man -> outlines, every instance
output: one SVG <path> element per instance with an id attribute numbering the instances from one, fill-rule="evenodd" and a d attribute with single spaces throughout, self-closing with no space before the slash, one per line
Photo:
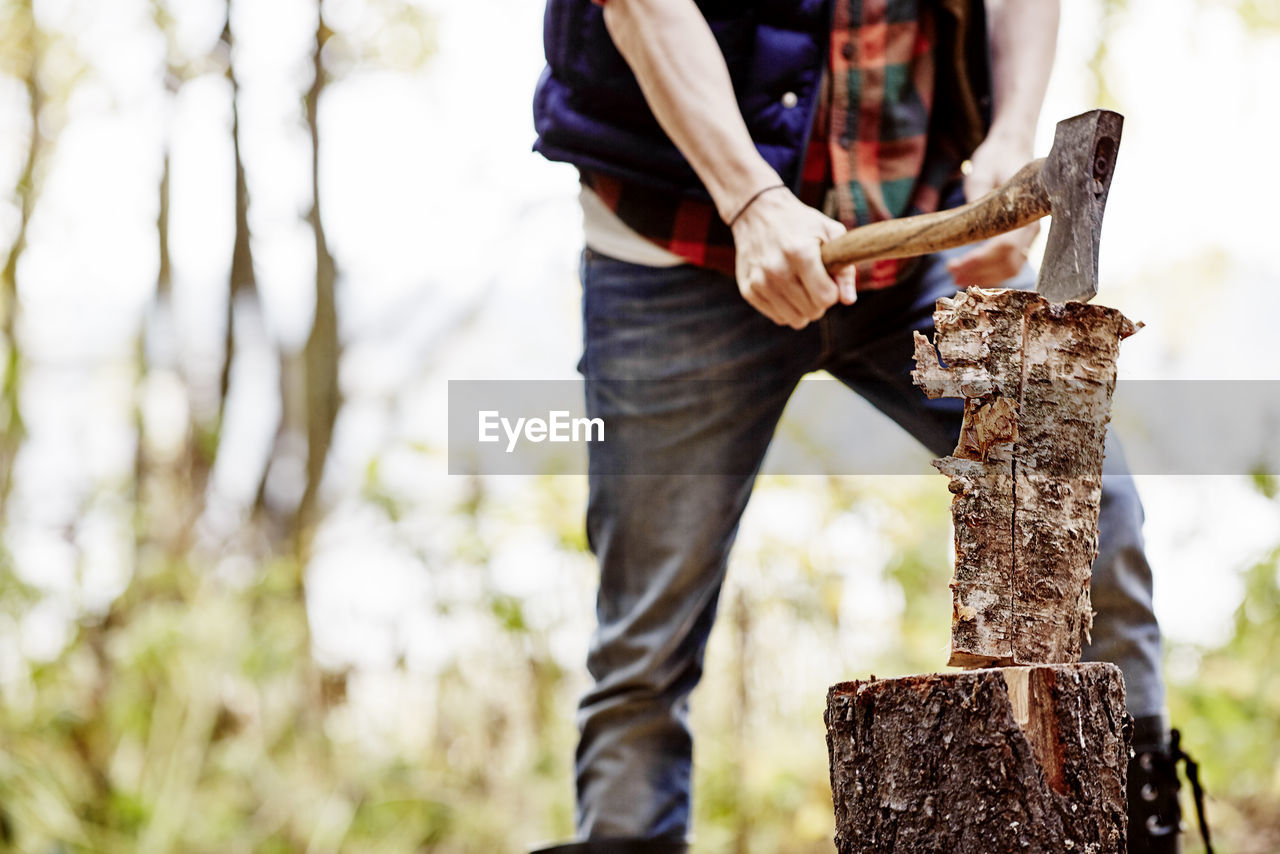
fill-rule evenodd
<path id="1" fill-rule="evenodd" d="M 947 256 L 828 272 L 820 261 L 820 244 L 859 224 L 955 205 L 996 186 L 1031 158 L 1034 129 L 1053 62 L 1058 3 L 957 0 L 549 0 L 545 36 L 549 64 L 536 94 L 537 151 L 580 167 L 586 244 L 583 261 L 584 354 L 588 414 L 608 424 L 609 442 L 591 446 L 588 535 L 601 567 L 598 620 L 587 663 L 595 683 L 580 702 L 577 766 L 577 842 L 549 852 L 683 852 L 689 827 L 692 738 L 687 725 L 688 695 L 697 682 L 731 543 L 777 420 L 800 377 L 822 368 L 855 390 L 941 456 L 953 450 L 960 426 L 959 400 L 929 401 L 910 384 L 912 330 L 931 331 L 934 301 L 968 285 L 1030 287 L 1026 256 L 1033 229 Z M 1092 596 L 1098 613 L 1088 658 L 1114 661 L 1124 671 L 1138 754 L 1131 773 L 1131 851 L 1176 851 L 1177 782 L 1166 744 L 1158 630 L 1151 607 L 1151 575 L 1142 550 L 1140 503 L 1114 442 L 1107 464 Z"/>

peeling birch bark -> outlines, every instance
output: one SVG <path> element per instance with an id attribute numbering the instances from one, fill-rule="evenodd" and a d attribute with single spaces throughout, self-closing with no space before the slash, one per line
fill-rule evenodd
<path id="1" fill-rule="evenodd" d="M 953 298 L 939 300 L 935 314 L 935 349 L 921 333 L 915 333 L 916 382 L 930 398 L 959 397 L 966 401 L 960 439 L 952 456 L 934 462 L 951 480 L 956 548 L 950 664 L 968 667 L 1077 661 L 1093 620 L 1087 589 L 1096 550 L 1104 438 L 1114 386 L 1119 342 L 1137 328 L 1116 309 L 1085 303 L 1051 304 L 1033 292 L 971 288 Z"/>
<path id="2" fill-rule="evenodd" d="M 964 520 L 965 533 L 956 535 L 956 563 L 951 586 L 953 593 L 952 650 L 949 664 L 964 666 L 985 666 L 992 662 L 1012 663 L 1012 639 L 1014 632 L 1011 604 L 1011 580 L 1013 572 L 1013 551 L 1014 485 L 1011 460 L 985 462 L 948 457 L 935 464 L 951 478 L 950 489 L 954 496 L 952 508 L 955 518 Z"/>
<path id="3" fill-rule="evenodd" d="M 949 854 L 1026 851 L 1119 854 L 1125 850 L 1125 777 L 1127 761 L 1123 680 L 1114 664 L 1092 663 L 988 669 L 836 684 L 829 691 L 825 717 L 836 818 L 836 847 L 839 854 L 892 851 Z"/>

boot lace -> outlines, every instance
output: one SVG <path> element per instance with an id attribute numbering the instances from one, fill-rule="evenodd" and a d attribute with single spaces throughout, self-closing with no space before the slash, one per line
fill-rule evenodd
<path id="1" fill-rule="evenodd" d="M 1206 854 L 1213 854 L 1210 833 L 1205 814 L 1204 794 L 1199 775 L 1199 764 L 1182 749 L 1180 731 L 1176 728 L 1171 730 L 1170 753 L 1175 769 L 1179 761 L 1184 762 L 1184 771 L 1191 787 L 1196 810 L 1199 831 L 1204 844 Z"/>

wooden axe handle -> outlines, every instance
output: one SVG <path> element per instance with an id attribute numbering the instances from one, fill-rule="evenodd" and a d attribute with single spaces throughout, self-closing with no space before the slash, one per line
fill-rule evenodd
<path id="1" fill-rule="evenodd" d="M 1041 158 L 1027 164 L 1003 185 L 972 202 L 949 210 L 874 223 L 855 228 L 822 245 L 821 258 L 828 267 L 883 259 L 919 256 L 980 241 L 1024 226 L 1050 213 L 1051 203 L 1041 178 L 1041 170 L 1045 160 Z"/>

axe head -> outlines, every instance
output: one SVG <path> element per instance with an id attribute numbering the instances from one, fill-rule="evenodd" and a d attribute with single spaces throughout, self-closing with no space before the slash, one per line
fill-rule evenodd
<path id="1" fill-rule="evenodd" d="M 1037 284 L 1037 292 L 1052 302 L 1087 301 L 1097 293 L 1098 255 L 1101 224 L 1120 140 L 1123 119 L 1120 114 L 1106 110 L 1094 110 L 1058 123 L 1052 148 L 1044 163 L 1041 179 L 1050 201 L 1051 225 Z"/>

